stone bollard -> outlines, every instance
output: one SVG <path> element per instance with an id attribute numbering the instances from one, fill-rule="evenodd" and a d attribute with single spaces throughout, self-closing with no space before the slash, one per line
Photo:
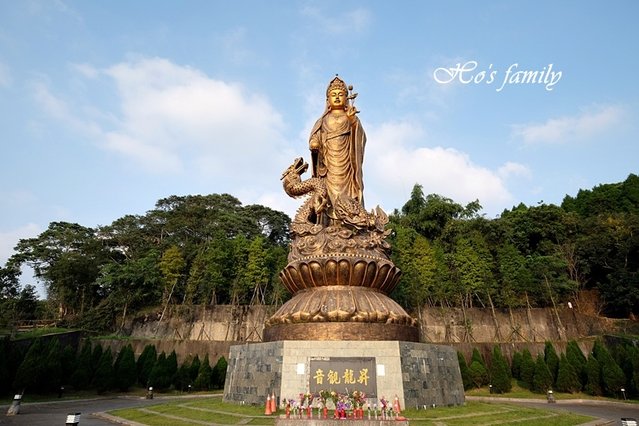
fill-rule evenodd
<path id="1" fill-rule="evenodd" d="M 66 426 L 77 426 L 80 420 L 80 417 L 81 413 L 77 412 L 79 413 L 76 413 L 68 414 L 66 420 Z"/>
<path id="2" fill-rule="evenodd" d="M 19 414 L 20 410 L 20 405 L 22 397 L 22 394 L 15 394 L 14 398 L 6 414 L 7 416 L 11 416 Z"/>

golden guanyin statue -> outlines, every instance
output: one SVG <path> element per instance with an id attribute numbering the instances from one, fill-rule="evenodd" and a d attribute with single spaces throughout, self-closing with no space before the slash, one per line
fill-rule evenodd
<path id="1" fill-rule="evenodd" d="M 293 295 L 266 323 L 264 341 L 285 340 L 395 340 L 418 341 L 416 322 L 395 302 L 387 296 L 398 283 L 401 273 L 389 258 L 390 246 L 385 240 L 391 231 L 384 229 L 389 219 L 380 206 L 368 213 L 364 206 L 363 162 L 366 136 L 352 101 L 358 95 L 337 76 L 329 83 L 326 93 L 326 109 L 310 131 L 309 146 L 311 152 L 312 176 L 304 181 L 301 176 L 308 170 L 308 164 L 301 158 L 295 159 L 282 175 L 284 191 L 291 197 L 307 196 L 306 200 L 296 214 L 291 226 L 292 242 L 287 265 L 280 275 L 282 282 Z"/>
<path id="2" fill-rule="evenodd" d="M 362 169 L 366 136 L 359 120 L 356 115 L 357 111 L 353 104 L 349 104 L 348 90 L 344 82 L 336 76 L 327 88 L 327 107 L 325 112 L 316 122 L 312 129 L 309 144 L 312 155 L 313 176 L 324 180 L 326 184 L 328 203 L 325 216 L 330 219 L 329 223 L 338 223 L 349 218 L 342 216 L 335 208 L 340 198 L 346 202 L 359 204 L 363 209 L 364 203 Z"/>

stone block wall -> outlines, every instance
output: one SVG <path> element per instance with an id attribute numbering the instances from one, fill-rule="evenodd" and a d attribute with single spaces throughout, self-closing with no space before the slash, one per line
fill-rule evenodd
<path id="1" fill-rule="evenodd" d="M 268 395 L 275 393 L 279 403 L 284 398 L 297 400 L 299 394 L 308 392 L 311 376 L 310 365 L 311 359 L 328 358 L 361 358 L 374 357 L 376 366 L 377 398 L 369 403 L 376 403 L 382 395 L 388 400 L 398 398 L 402 406 L 445 405 L 458 405 L 464 403 L 463 386 L 456 353 L 452 347 L 409 342 L 387 341 L 279 341 L 264 343 L 254 343 L 232 346 L 230 350 L 224 394 L 224 401 L 242 404 L 263 405 Z M 355 388 L 342 385 L 331 388 L 340 393 L 352 392 Z"/>

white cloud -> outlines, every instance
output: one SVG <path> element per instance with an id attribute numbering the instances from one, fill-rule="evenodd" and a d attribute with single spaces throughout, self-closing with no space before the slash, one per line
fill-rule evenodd
<path id="1" fill-rule="evenodd" d="M 71 64 L 71 69 L 79 73 L 84 77 L 89 79 L 93 79 L 99 77 L 99 70 L 89 64 L 78 63 L 76 64 Z"/>
<path id="2" fill-rule="evenodd" d="M 89 120 L 84 119 L 77 116 L 75 111 L 70 107 L 68 103 L 63 100 L 52 93 L 44 80 L 31 81 L 31 92 L 33 97 L 36 101 L 49 115 L 71 127 L 71 128 L 88 136 L 95 137 L 100 133 L 100 129 L 96 124 Z"/>
<path id="3" fill-rule="evenodd" d="M 99 71 L 101 79 L 116 84 L 118 111 L 100 111 L 90 98 L 81 102 L 64 100 L 55 96 L 43 81 L 33 83 L 34 97 L 48 113 L 94 139 L 104 148 L 118 153 L 148 171 L 159 173 L 193 173 L 209 177 L 232 178 L 235 183 L 263 177 L 262 171 L 273 169 L 276 176 L 286 161 L 282 158 L 286 144 L 282 135 L 283 124 L 280 115 L 262 95 L 249 92 L 240 85 L 213 79 L 196 69 L 178 65 L 162 58 L 140 58 L 118 64 Z M 85 64 L 72 67 L 81 75 L 90 79 L 87 84 L 105 83 L 96 79 L 93 67 Z"/>
<path id="4" fill-rule="evenodd" d="M 426 194 L 435 193 L 448 197 L 459 203 L 465 203 L 479 199 L 486 212 L 493 215 L 514 199 L 507 189 L 500 171 L 494 171 L 473 163 L 467 154 L 454 149 L 439 147 L 416 147 L 419 142 L 423 143 L 424 133 L 419 125 L 409 122 L 388 122 L 367 131 L 368 141 L 366 149 L 365 190 L 368 209 L 379 200 L 383 200 L 386 209 L 401 207 L 407 200 L 414 184 L 418 183 L 422 185 Z M 524 167 L 511 165 L 501 167 L 522 173 Z M 368 197 L 369 188 L 376 192 L 373 197 Z"/>
<path id="5" fill-rule="evenodd" d="M 613 105 L 587 109 L 576 115 L 548 119 L 544 124 L 517 124 L 512 126 L 512 137 L 520 139 L 526 144 L 551 143 L 566 143 L 584 140 L 606 131 L 622 121 L 626 111 L 621 107 Z"/>
<path id="6" fill-rule="evenodd" d="M 122 114 L 120 126 L 109 134 L 110 142 L 109 146 L 122 153 L 128 154 L 152 168 L 157 166 L 160 159 L 162 168 L 176 169 L 179 164 L 186 167 L 194 166 L 208 174 L 223 176 L 231 172 L 242 174 L 253 165 L 257 170 L 260 162 L 282 141 L 281 130 L 283 126 L 281 118 L 265 98 L 257 94 L 249 94 L 241 86 L 212 79 L 196 69 L 176 65 L 166 60 L 157 58 L 119 64 L 105 71 L 115 81 L 120 95 Z"/>
<path id="7" fill-rule="evenodd" d="M 497 172 L 501 178 L 506 179 L 512 176 L 518 177 L 531 178 L 532 174 L 530 170 L 527 166 L 518 163 L 512 162 L 507 162 L 499 168 Z"/>

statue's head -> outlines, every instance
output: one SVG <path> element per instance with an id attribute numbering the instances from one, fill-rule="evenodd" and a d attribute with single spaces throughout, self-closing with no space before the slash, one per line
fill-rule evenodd
<path id="1" fill-rule="evenodd" d="M 347 105 L 348 101 L 348 88 L 344 81 L 337 76 L 329 83 L 326 93 L 327 101 L 327 105 L 329 109 L 345 109 Z"/>
<path id="2" fill-rule="evenodd" d="M 340 89 L 344 91 L 346 93 L 348 93 L 348 89 L 346 83 L 336 75 L 336 76 L 329 84 L 326 91 L 327 97 L 331 91 L 332 90 L 336 89 Z"/>

